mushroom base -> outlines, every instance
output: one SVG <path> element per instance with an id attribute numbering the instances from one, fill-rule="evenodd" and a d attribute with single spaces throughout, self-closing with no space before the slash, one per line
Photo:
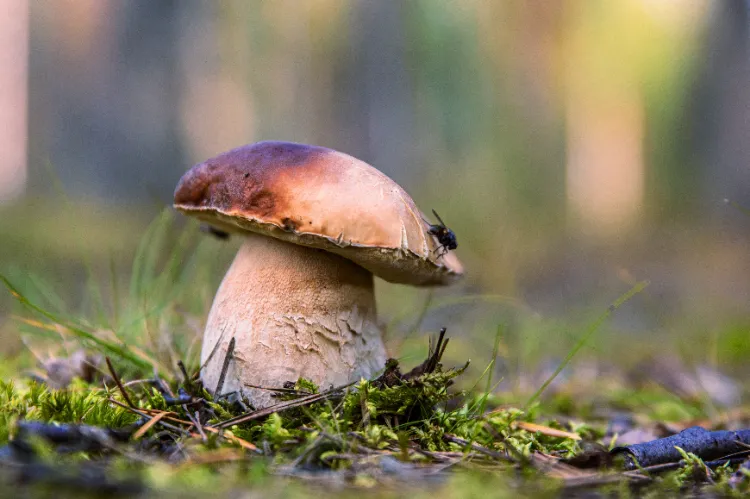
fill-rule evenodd
<path id="1" fill-rule="evenodd" d="M 343 385 L 363 377 L 368 378 L 384 367 L 386 353 L 380 328 L 377 323 L 372 274 L 348 260 L 328 252 L 287 243 L 273 238 L 249 234 L 222 282 L 210 311 L 204 336 L 201 360 L 203 367 L 201 374 L 204 385 L 212 393 L 216 389 L 230 340 L 235 337 L 235 349 L 221 389 L 222 394 L 238 391 L 244 394 L 257 409 L 275 403 L 270 391 L 252 387 L 281 388 L 286 381 L 296 382 L 300 377 L 310 379 L 322 389 Z"/>

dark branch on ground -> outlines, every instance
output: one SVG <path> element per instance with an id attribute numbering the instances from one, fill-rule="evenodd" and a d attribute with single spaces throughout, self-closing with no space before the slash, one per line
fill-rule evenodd
<path id="1" fill-rule="evenodd" d="M 638 467 L 648 467 L 668 463 L 675 463 L 682 460 L 682 455 L 676 448 L 677 446 L 686 452 L 695 454 L 704 461 L 715 461 L 747 450 L 750 443 L 750 429 L 734 431 L 709 431 L 701 427 L 692 427 L 672 436 L 643 443 L 611 449 L 612 455 L 624 455 L 626 469 L 632 470 Z"/>

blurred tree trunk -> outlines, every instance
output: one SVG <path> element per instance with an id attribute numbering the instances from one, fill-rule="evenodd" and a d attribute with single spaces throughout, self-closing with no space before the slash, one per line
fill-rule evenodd
<path id="1" fill-rule="evenodd" d="M 363 159 L 387 174 L 402 179 L 415 174 L 414 148 L 412 86 L 406 66 L 406 47 L 404 17 L 405 4 L 401 2 L 357 0 L 351 8 L 349 24 L 349 41 L 339 67 L 339 78 L 335 83 L 337 90 L 336 95 L 344 111 L 339 117 L 339 128 L 344 134 L 339 146 L 347 152 Z"/>
<path id="2" fill-rule="evenodd" d="M 22 194 L 25 188 L 27 173 L 27 130 L 29 31 L 29 0 L 3 0 L 0 4 L 0 203 L 11 200 Z"/>
<path id="3" fill-rule="evenodd" d="M 48 166 L 58 174 L 71 194 L 107 200 L 137 198 L 154 200 L 154 207 L 170 200 L 175 181 L 184 168 L 179 121 L 180 117 L 177 38 L 179 14 L 184 5 L 176 0 L 132 0 L 128 2 L 113 0 L 60 0 L 32 4 L 33 32 L 47 43 L 37 44 L 31 60 L 30 93 L 34 106 L 31 114 L 32 128 L 47 132 L 30 138 L 39 159 L 29 165 L 40 170 L 34 177 L 42 189 L 49 187 Z M 52 74 L 48 73 L 51 67 L 59 70 Z"/>
<path id="4" fill-rule="evenodd" d="M 734 1 L 730 2 L 715 2 L 706 47 L 704 51 L 703 68 L 693 121 L 698 124 L 695 130 L 695 140 L 699 145 L 703 162 L 702 171 L 705 207 L 711 210 L 724 209 L 721 200 L 728 198 L 745 205 L 750 205 L 750 1 Z"/>
<path id="5" fill-rule="evenodd" d="M 247 5 L 235 0 L 218 3 L 199 2 L 183 5 L 178 42 L 179 63 L 178 68 L 181 84 L 179 90 L 181 132 L 185 139 L 187 162 L 180 167 L 186 168 L 226 150 L 255 141 L 257 132 L 254 93 L 255 85 L 251 78 L 255 59 L 249 37 Z"/>

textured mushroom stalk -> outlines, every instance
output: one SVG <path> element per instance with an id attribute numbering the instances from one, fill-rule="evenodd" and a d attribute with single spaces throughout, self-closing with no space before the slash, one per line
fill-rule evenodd
<path id="1" fill-rule="evenodd" d="M 273 403 L 271 392 L 247 387 L 247 385 L 278 388 L 285 381 L 296 381 L 300 376 L 310 379 L 323 389 L 342 385 L 363 377 L 368 377 L 384 367 L 386 354 L 376 316 L 372 274 L 348 260 L 323 250 L 308 248 L 252 233 L 247 236 L 218 291 L 209 315 L 205 332 L 201 359 L 203 385 L 212 392 L 216 389 L 230 340 L 235 337 L 235 349 L 221 392 L 242 391 L 256 407 L 264 407 Z"/>

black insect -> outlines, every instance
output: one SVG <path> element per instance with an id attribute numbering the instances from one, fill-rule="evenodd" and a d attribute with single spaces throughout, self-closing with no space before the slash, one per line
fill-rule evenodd
<path id="1" fill-rule="evenodd" d="M 445 224 L 433 208 L 432 212 L 439 222 L 439 224 L 429 224 L 429 228 L 428 232 L 436 237 L 441 246 L 437 247 L 435 251 L 439 253 L 438 257 L 442 256 L 449 251 L 457 249 L 457 241 L 455 233 L 451 229 L 447 228 Z"/>
<path id="2" fill-rule="evenodd" d="M 203 232 L 210 234 L 215 237 L 221 240 L 226 240 L 229 238 L 230 234 L 217 228 L 207 224 L 201 224 L 199 229 Z"/>

